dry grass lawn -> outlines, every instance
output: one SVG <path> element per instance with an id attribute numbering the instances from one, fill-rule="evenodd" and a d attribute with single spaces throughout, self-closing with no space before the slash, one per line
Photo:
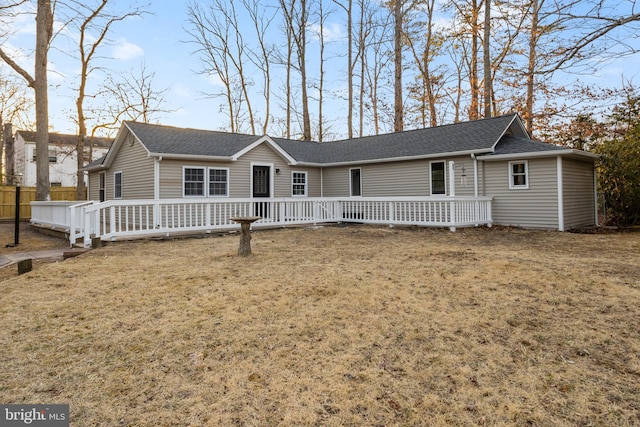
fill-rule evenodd
<path id="1" fill-rule="evenodd" d="M 252 257 L 237 257 L 238 235 L 182 240 L 115 243 L 68 261 L 38 265 L 32 272 L 0 281 L 0 403 L 70 403 L 72 426 L 363 426 L 515 425 L 522 426 L 640 426 L 640 232 L 577 234 L 500 229 L 465 229 L 456 231 L 351 226 L 254 232 Z"/>

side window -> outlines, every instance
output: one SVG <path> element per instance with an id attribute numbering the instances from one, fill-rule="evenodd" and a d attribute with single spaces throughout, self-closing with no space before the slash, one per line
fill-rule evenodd
<path id="1" fill-rule="evenodd" d="M 123 172 L 115 172 L 114 175 L 114 198 L 117 199 L 121 199 L 122 197 L 123 174 Z"/>
<path id="2" fill-rule="evenodd" d="M 205 182 L 205 168 L 201 167 L 183 167 L 183 197 L 196 197 L 198 196 L 203 197 L 205 196 L 204 190 Z"/>
<path id="3" fill-rule="evenodd" d="M 513 161 L 509 163 L 509 189 L 529 189 L 528 166 L 528 161 Z"/>
<path id="4" fill-rule="evenodd" d="M 354 196 L 358 197 L 362 195 L 361 186 L 362 186 L 361 181 L 361 168 L 355 168 L 350 170 L 350 196 Z"/>
<path id="5" fill-rule="evenodd" d="M 221 169 L 209 168 L 209 196 L 219 197 L 223 197 L 228 196 L 228 169 Z"/>
<path id="6" fill-rule="evenodd" d="M 295 172 L 295 170 L 292 174 L 292 196 L 307 196 L 307 172 Z"/>
<path id="7" fill-rule="evenodd" d="M 100 172 L 99 175 L 99 196 L 100 202 L 102 202 L 106 201 L 106 172 Z"/>
<path id="8" fill-rule="evenodd" d="M 442 195 L 446 194 L 445 164 L 443 160 L 442 162 L 430 162 L 430 171 L 431 195 Z"/>

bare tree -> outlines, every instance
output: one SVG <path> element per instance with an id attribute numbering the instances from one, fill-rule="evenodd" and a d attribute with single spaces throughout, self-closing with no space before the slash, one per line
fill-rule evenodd
<path id="1" fill-rule="evenodd" d="M 116 131 L 123 120 L 140 121 L 144 123 L 149 123 L 161 113 L 170 113 L 176 110 L 166 108 L 165 96 L 169 88 L 157 89 L 154 84 L 155 72 L 149 72 L 143 62 L 138 70 L 127 73 L 116 79 L 112 74 L 107 77 L 99 93 L 102 107 L 94 111 L 96 118 L 90 135 L 94 137 L 98 130 Z"/>
<path id="2" fill-rule="evenodd" d="M 483 99 L 484 103 L 484 117 L 486 118 L 491 117 L 492 95 L 492 85 L 491 54 L 490 50 L 491 46 L 491 0 L 485 0 L 484 11 L 484 22 L 483 45 L 483 65 L 484 71 L 483 75 L 484 87 Z"/>
<path id="3" fill-rule="evenodd" d="M 53 12 L 50 0 L 38 0 L 36 16 L 36 35 L 34 76 L 32 76 L 9 57 L 5 51 L 0 46 L 0 57 L 16 72 L 25 79 L 29 87 L 33 88 L 35 93 L 36 121 L 36 172 L 37 178 L 36 199 L 40 201 L 49 200 L 50 185 L 49 176 L 48 147 L 49 143 L 48 134 L 48 94 L 47 71 L 47 62 L 49 46 L 53 35 Z M 4 7 L 19 5 L 25 2 L 15 2 Z"/>
<path id="4" fill-rule="evenodd" d="M 76 196 L 79 201 L 85 197 L 85 186 L 83 169 L 85 165 L 87 128 L 84 102 L 87 95 L 87 83 L 92 73 L 97 70 L 93 63 L 101 46 L 108 43 L 108 35 L 114 25 L 131 17 L 141 16 L 147 13 L 141 8 L 134 8 L 124 13 L 115 14 L 109 11 L 108 7 L 113 4 L 114 0 L 100 0 L 93 5 L 89 2 L 72 0 L 69 6 L 77 12 L 77 16 L 72 22 L 79 22 L 79 34 L 78 47 L 80 66 L 79 84 L 77 93 L 76 106 L 78 133 L 78 139 L 76 144 L 77 172 Z M 89 159 L 93 156 L 90 150 Z"/>

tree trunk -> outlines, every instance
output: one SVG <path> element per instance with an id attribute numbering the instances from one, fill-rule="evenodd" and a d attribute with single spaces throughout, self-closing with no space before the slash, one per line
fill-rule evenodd
<path id="1" fill-rule="evenodd" d="M 53 17 L 50 0 L 38 0 L 36 22 L 36 26 L 35 81 L 36 133 L 36 174 L 37 178 L 36 195 L 36 200 L 41 201 L 50 200 L 49 162 L 48 153 L 49 144 L 48 131 L 48 94 L 47 67 L 48 49 L 52 34 Z"/>
<path id="2" fill-rule="evenodd" d="M 490 46 L 491 24 L 491 0 L 485 0 L 484 27 L 483 53 L 484 65 L 484 117 L 486 118 L 491 117 L 492 91 L 492 76 L 491 67 Z"/>
<path id="3" fill-rule="evenodd" d="M 402 67 L 402 33 L 403 27 L 402 4 L 402 0 L 395 0 L 393 5 L 394 23 L 394 63 L 395 67 L 394 72 L 394 131 L 399 132 L 404 130 L 403 94 L 402 79 L 403 72 Z"/>
<path id="4" fill-rule="evenodd" d="M 527 77 L 527 91 L 524 117 L 526 130 L 532 135 L 533 129 L 533 115 L 534 93 L 534 86 L 535 60 L 537 53 L 536 46 L 537 46 L 539 30 L 538 25 L 539 11 L 538 0 L 532 0 L 531 5 L 531 28 L 529 40 L 529 55 L 526 75 Z"/>

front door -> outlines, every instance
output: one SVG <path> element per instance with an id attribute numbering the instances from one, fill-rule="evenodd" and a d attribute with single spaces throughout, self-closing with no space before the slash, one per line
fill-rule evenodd
<path id="1" fill-rule="evenodd" d="M 252 194 L 254 198 L 270 198 L 270 166 L 253 166 L 253 185 Z M 254 214 L 263 218 L 269 217 L 269 203 L 265 201 L 266 202 L 256 202 L 254 205 Z"/>

